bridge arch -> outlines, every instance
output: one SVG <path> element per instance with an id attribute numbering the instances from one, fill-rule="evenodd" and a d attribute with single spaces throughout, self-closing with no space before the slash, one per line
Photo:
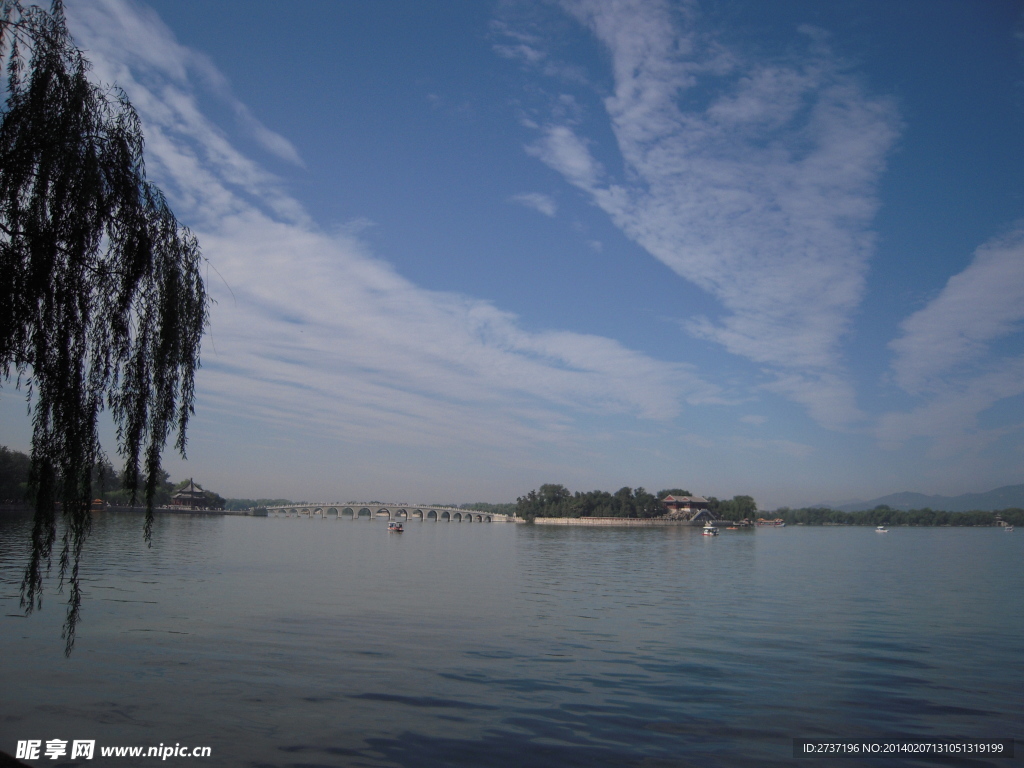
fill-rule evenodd
<path id="1" fill-rule="evenodd" d="M 266 508 L 267 514 L 272 516 L 295 517 L 305 516 L 310 518 L 320 515 L 324 520 L 332 515 L 339 519 L 343 517 L 356 520 L 365 516 L 372 521 L 378 517 L 390 520 L 404 519 L 408 521 L 413 519 L 452 522 L 517 522 L 516 516 L 453 508 L 425 506 L 421 507 L 405 506 L 389 507 L 375 503 L 364 506 L 353 504 L 326 504 L 320 505 L 309 504 L 303 505 L 285 505 Z"/>

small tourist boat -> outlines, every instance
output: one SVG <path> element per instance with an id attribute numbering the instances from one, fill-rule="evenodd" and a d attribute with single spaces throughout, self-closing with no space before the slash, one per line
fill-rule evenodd
<path id="1" fill-rule="evenodd" d="M 884 525 L 880 525 L 876 527 L 875 531 L 878 533 L 887 533 L 890 531 Z"/>
<path id="2" fill-rule="evenodd" d="M 395 532 L 400 533 L 404 531 L 403 523 L 399 522 L 389 522 L 388 527 L 388 532 Z"/>
<path id="3" fill-rule="evenodd" d="M 1014 526 L 1010 525 L 1006 525 L 1008 526 L 1004 526 L 1004 531 L 1008 532 L 1012 532 L 1014 530 Z"/>
<path id="4" fill-rule="evenodd" d="M 706 536 L 715 536 L 719 535 L 719 531 L 715 526 L 708 522 L 704 527 L 702 533 Z"/>

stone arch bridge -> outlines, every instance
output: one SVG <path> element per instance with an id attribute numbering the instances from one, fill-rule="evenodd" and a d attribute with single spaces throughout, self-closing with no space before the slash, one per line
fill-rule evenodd
<path id="1" fill-rule="evenodd" d="M 363 518 L 370 520 L 385 518 L 389 520 L 410 520 L 417 519 L 425 521 L 446 522 L 515 522 L 516 518 L 512 515 L 431 505 L 387 504 L 373 503 L 348 502 L 344 503 L 307 503 L 303 504 L 265 507 L 269 516 L 307 516 L 311 518 L 319 516 L 325 519 L 332 517 L 356 520 Z"/>

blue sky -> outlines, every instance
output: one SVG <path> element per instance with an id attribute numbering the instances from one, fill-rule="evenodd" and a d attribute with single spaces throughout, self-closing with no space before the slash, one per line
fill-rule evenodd
<path id="1" fill-rule="evenodd" d="M 467 2 L 70 2 L 72 29 L 100 81 L 122 85 L 144 119 L 148 171 L 202 243 L 215 305 L 204 347 L 187 463 L 166 454 L 167 469 L 230 496 L 429 501 L 508 501 L 547 481 L 578 490 L 681 486 L 706 495 L 754 494 L 763 508 L 870 497 L 903 490 L 956 495 L 1024 481 L 1024 16 L 1018 2 Z M 8 389 L 1 400 L 6 444 L 28 447 L 24 403 Z"/>

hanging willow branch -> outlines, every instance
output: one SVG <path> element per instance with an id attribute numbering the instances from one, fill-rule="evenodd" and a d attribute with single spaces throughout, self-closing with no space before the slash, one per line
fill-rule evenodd
<path id="1" fill-rule="evenodd" d="M 33 426 L 30 486 L 35 511 L 31 555 L 22 584 L 22 605 L 28 613 L 41 605 L 43 576 L 50 567 L 60 519 L 63 523 L 59 559 L 60 584 L 70 590 L 64 637 L 70 654 L 80 609 L 79 562 L 89 530 L 92 472 L 102 454 L 97 433 L 99 413 L 108 408 L 116 425 L 126 487 L 143 498 L 147 509 L 144 538 L 150 542 L 153 502 L 159 481 L 161 452 L 172 429 L 177 432 L 176 448 L 184 455 L 186 427 L 193 409 L 194 383 L 202 334 L 208 321 L 208 301 L 200 270 L 201 253 L 194 236 L 177 222 L 160 191 L 145 179 L 140 119 L 122 91 L 101 88 L 88 80 L 89 64 L 70 38 L 60 0 L 48 11 L 13 0 L 0 0 L 0 39 L 6 96 L 0 117 L 0 349 L 1 379 L 27 391 Z"/>

